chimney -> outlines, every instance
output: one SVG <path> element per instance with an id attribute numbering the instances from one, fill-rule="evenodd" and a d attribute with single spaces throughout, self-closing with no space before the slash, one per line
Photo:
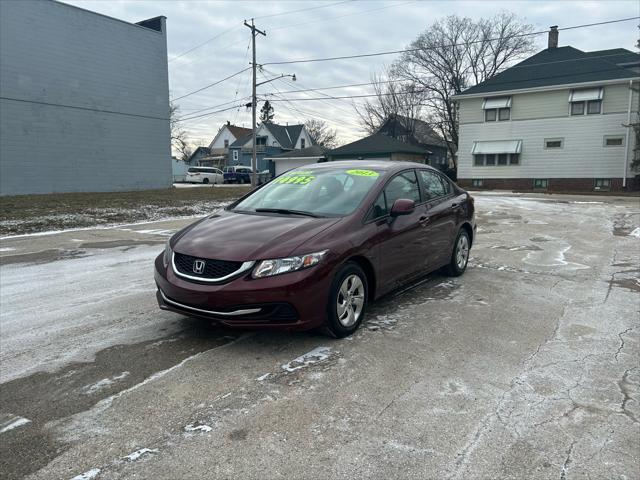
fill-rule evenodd
<path id="1" fill-rule="evenodd" d="M 548 34 L 548 49 L 554 49 L 558 47 L 558 38 L 559 36 L 558 27 L 557 25 L 555 26 L 551 26 L 549 31 Z"/>
<path id="2" fill-rule="evenodd" d="M 230 125 L 230 121 L 228 119 L 227 121 L 227 125 Z"/>

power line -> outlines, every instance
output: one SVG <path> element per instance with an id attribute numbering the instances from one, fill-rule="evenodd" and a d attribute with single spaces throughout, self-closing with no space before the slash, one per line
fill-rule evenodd
<path id="1" fill-rule="evenodd" d="M 224 112 L 235 109 L 235 108 L 243 106 L 244 105 L 235 105 L 230 107 L 212 112 L 205 113 L 203 114 L 192 116 L 180 119 L 181 123 L 183 121 L 188 121 L 199 118 L 210 116 L 215 114 Z"/>
<path id="2" fill-rule="evenodd" d="M 319 62 L 371 57 L 431 50 L 435 50 L 436 46 L 432 48 L 414 48 L 353 55 L 308 59 L 273 62 L 267 62 L 262 65 L 277 65 L 303 63 Z M 535 36 L 548 33 L 546 29 L 545 31 L 532 32 L 491 39 L 485 39 L 476 41 L 438 46 L 437 49 L 447 48 L 451 48 L 459 46 L 464 46 L 491 41 L 502 40 L 510 38 L 516 38 L 528 36 Z M 640 19 L 640 16 L 632 17 L 595 23 L 578 25 L 569 27 L 560 28 L 559 30 L 566 30 L 596 26 L 623 22 Z"/>
<path id="3" fill-rule="evenodd" d="M 169 63 L 190 53 L 202 47 L 216 39 L 237 28 L 242 25 L 240 24 L 233 26 L 195 46 L 173 57 L 168 60 Z M 312 10 L 316 10 L 350 2 L 356 0 L 345 0 L 327 5 L 321 5 L 313 7 L 294 10 L 262 16 L 254 17 L 256 19 L 275 17 Z"/>
<path id="4" fill-rule="evenodd" d="M 243 69 L 222 79 L 205 86 L 196 90 L 187 93 L 179 97 L 173 99 L 171 100 L 176 101 L 187 97 L 219 84 L 232 78 L 246 71 L 251 69 L 251 67 L 247 67 Z"/>
<path id="5" fill-rule="evenodd" d="M 80 110 L 120 115 L 134 117 L 152 119 L 166 121 L 170 119 L 166 117 L 161 117 L 123 112 L 96 108 L 65 104 L 47 102 L 24 99 L 0 96 L 0 99 L 18 102 L 36 104 L 40 105 L 61 107 Z"/>
<path id="6" fill-rule="evenodd" d="M 314 10 L 331 7 L 341 4 L 348 3 L 355 1 L 356 0 L 344 0 L 338 2 L 306 8 L 294 10 L 272 14 L 254 17 L 254 21 L 255 20 L 280 16 L 307 11 Z"/>
<path id="7" fill-rule="evenodd" d="M 296 27 L 305 25 L 314 24 L 346 17 L 359 15 L 373 12 L 390 8 L 393 8 L 411 3 L 415 3 L 416 0 L 413 0 L 402 3 L 394 3 L 394 4 L 382 7 L 350 13 L 342 15 L 306 22 L 296 24 L 284 25 L 276 27 L 269 29 L 270 33 L 272 31 Z"/>
<path id="8" fill-rule="evenodd" d="M 348 99 L 373 97 L 395 95 L 409 95 L 419 93 L 424 93 L 430 90 L 427 88 L 422 89 L 416 89 L 404 92 L 379 93 L 343 96 L 330 97 L 336 99 Z M 328 100 L 324 97 L 306 97 L 302 98 L 274 99 L 270 101 L 311 101 Z M 570 73 L 543 77 L 538 77 L 534 80 L 540 80 L 553 79 L 576 75 L 575 71 Z M 588 73 L 602 73 L 612 71 L 616 71 L 620 69 L 620 67 L 610 68 L 589 71 Z M 505 82 L 492 82 L 491 86 L 517 83 L 512 80 Z"/>
<path id="9" fill-rule="evenodd" d="M 236 25 L 231 27 L 199 44 L 192 48 L 184 52 L 173 57 L 168 60 L 169 63 L 190 53 L 197 49 L 198 49 L 207 44 L 229 32 L 239 27 L 241 25 Z"/>

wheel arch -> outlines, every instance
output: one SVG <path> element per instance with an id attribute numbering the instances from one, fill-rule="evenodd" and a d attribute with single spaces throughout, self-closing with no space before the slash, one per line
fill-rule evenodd
<path id="1" fill-rule="evenodd" d="M 473 234 L 473 229 L 471 225 L 467 222 L 466 222 L 461 225 L 460 229 L 464 229 L 468 235 L 469 239 L 470 247 L 472 246 L 474 241 Z"/>
<path id="2" fill-rule="evenodd" d="M 368 294 L 368 301 L 372 301 L 375 299 L 377 283 L 376 278 L 374 267 L 369 259 L 361 255 L 355 255 L 348 258 L 345 263 L 349 262 L 356 263 L 364 272 L 367 278 Z"/>

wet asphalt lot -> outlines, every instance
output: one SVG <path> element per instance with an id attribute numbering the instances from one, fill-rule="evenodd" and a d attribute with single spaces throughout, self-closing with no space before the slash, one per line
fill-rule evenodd
<path id="1" fill-rule="evenodd" d="M 151 261 L 170 233 L 190 221 L 184 220 L 0 240 L 0 478 L 68 479 L 163 478 L 418 478 L 482 479 L 497 478 L 637 478 L 640 473 L 640 233 L 640 204 L 637 198 L 478 194 L 477 199 L 479 233 L 467 274 L 453 280 L 434 273 L 418 284 L 370 306 L 367 323 L 351 339 L 334 340 L 317 333 L 240 333 L 156 309 Z"/>

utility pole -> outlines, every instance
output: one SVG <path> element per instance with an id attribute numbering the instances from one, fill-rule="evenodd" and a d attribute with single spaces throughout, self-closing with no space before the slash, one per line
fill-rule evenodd
<path id="1" fill-rule="evenodd" d="M 257 104 L 256 87 L 257 72 L 256 71 L 257 66 L 256 63 L 256 36 L 258 33 L 266 37 L 266 32 L 258 30 L 254 24 L 254 19 L 251 19 L 251 25 L 245 19 L 244 25 L 251 29 L 252 39 L 252 71 L 253 75 L 252 88 L 252 158 L 251 167 L 253 172 L 251 178 L 251 184 L 254 188 L 257 184 L 257 159 L 256 136 L 256 108 Z"/>

